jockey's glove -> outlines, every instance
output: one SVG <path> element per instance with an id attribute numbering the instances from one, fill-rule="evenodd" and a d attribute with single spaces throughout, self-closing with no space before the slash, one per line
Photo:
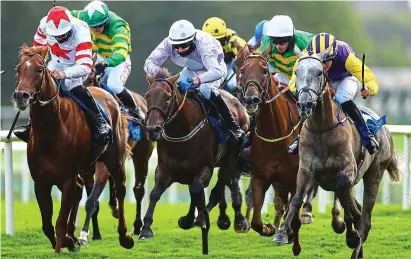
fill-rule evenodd
<path id="1" fill-rule="evenodd" d="M 104 61 L 100 63 L 95 66 L 95 74 L 98 75 L 102 74 L 107 66 L 107 65 Z"/>

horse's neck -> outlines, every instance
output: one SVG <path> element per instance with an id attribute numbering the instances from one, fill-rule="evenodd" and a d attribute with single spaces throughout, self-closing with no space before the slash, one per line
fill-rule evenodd
<path id="1" fill-rule="evenodd" d="M 259 109 L 256 119 L 258 127 L 258 133 L 266 137 L 276 138 L 284 136 L 288 134 L 292 126 L 289 116 L 290 111 L 285 96 L 278 96 L 275 100 L 268 104 L 262 104 Z M 268 98 L 272 98 L 278 94 L 279 92 L 278 86 L 274 84 L 274 80 L 271 75 L 271 85 Z"/>
<path id="2" fill-rule="evenodd" d="M 327 89 L 323 96 L 321 102 L 317 105 L 316 110 L 312 116 L 306 121 L 310 129 L 317 131 L 323 131 L 328 129 L 334 126 L 338 122 L 337 115 L 339 109 L 332 99 L 330 91 Z"/>
<path id="3" fill-rule="evenodd" d="M 49 135 L 50 131 L 50 127 L 58 127 L 61 123 L 61 115 L 59 110 L 59 100 L 60 97 L 55 97 L 53 101 L 43 106 L 38 102 L 31 105 L 30 112 L 30 120 L 34 129 L 38 131 L 42 131 L 44 129 Z M 56 89 L 54 87 L 53 82 L 47 69 L 45 77 L 44 85 L 42 87 L 43 90 L 40 93 L 38 97 L 41 101 L 51 100 L 57 93 Z M 62 103 L 60 105 L 64 104 Z"/>

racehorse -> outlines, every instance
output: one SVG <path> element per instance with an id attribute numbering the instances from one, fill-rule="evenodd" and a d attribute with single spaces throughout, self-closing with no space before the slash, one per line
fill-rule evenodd
<path id="1" fill-rule="evenodd" d="M 82 191 L 83 180 L 78 176 L 83 168 L 89 167 L 92 162 L 88 160 L 88 153 L 92 151 L 90 128 L 88 124 L 84 113 L 73 99 L 61 96 L 60 83 L 55 88 L 49 71 L 46 66 L 48 47 L 28 47 L 25 43 L 20 50 L 21 59 L 17 67 L 17 79 L 16 88 L 13 94 L 13 102 L 18 109 L 23 110 L 29 107 L 32 126 L 27 147 L 27 156 L 29 169 L 34 182 L 37 201 L 41 212 L 43 233 L 47 236 L 56 252 L 60 252 L 62 247 L 66 247 L 71 251 L 75 250 L 77 239 L 74 235 L 75 228 L 74 223 Z M 108 115 L 110 125 L 113 129 L 113 142 L 109 144 L 106 150 L 98 159 L 109 169 L 115 183 L 115 190 L 119 205 L 119 217 L 118 230 L 120 244 L 126 248 L 133 248 L 134 240 L 128 235 L 124 217 L 125 177 L 124 163 L 127 153 L 127 119 L 121 115 L 118 104 L 112 96 L 98 88 L 90 88 L 91 92 L 100 103 Z M 52 206 L 51 189 L 54 184 L 62 191 L 61 207 L 54 232 L 52 221 L 53 210 Z"/>
<path id="2" fill-rule="evenodd" d="M 363 107 L 359 108 L 377 121 L 376 135 L 380 148 L 376 153 L 370 155 L 361 144 L 361 139 L 356 127 L 351 124 L 345 115 L 341 112 L 341 108 L 332 98 L 327 84 L 326 76 L 323 70 L 322 61 L 328 53 L 328 49 L 319 54 L 304 54 L 296 48 L 295 52 L 299 60 L 296 70 L 296 85 L 298 101 L 297 105 L 300 116 L 306 120 L 300 135 L 299 151 L 300 155 L 299 168 L 297 179 L 297 189 L 290 205 L 290 209 L 283 223 L 279 232 L 273 240 L 278 243 L 285 243 L 287 239 L 287 231 L 291 222 L 301 206 L 303 197 L 314 183 L 318 183 L 320 187 L 327 191 L 333 191 L 344 209 L 344 222 L 337 224 L 339 220 L 334 214 L 332 224 L 335 232 L 342 233 L 346 229 L 346 245 L 353 250 L 351 258 L 363 258 L 363 250 L 362 245 L 366 240 L 371 227 L 371 215 L 376 199 L 380 182 L 386 169 L 392 181 L 397 181 L 401 178 L 397 160 L 394 151 L 394 145 L 392 136 L 388 129 L 380 121 L 377 114 L 370 109 Z M 364 186 L 363 209 L 352 195 L 352 189 L 362 178 Z M 293 254 L 298 256 L 302 247 L 293 247 Z M 334 203 L 333 213 L 338 210 L 339 203 Z"/>
<path id="3" fill-rule="evenodd" d="M 274 201 L 275 212 L 274 227 L 279 230 L 280 222 L 281 218 L 287 210 L 289 201 L 288 200 L 289 193 L 287 189 L 276 183 L 272 183 L 273 188 L 275 192 Z M 311 223 L 313 221 L 312 210 L 312 201 L 315 196 L 317 192 L 318 186 L 313 186 L 306 198 L 301 215 L 301 219 L 302 223 L 307 224 Z M 250 54 L 255 52 L 258 46 L 251 46 L 247 45 L 239 51 L 235 62 L 236 64 L 236 70 L 237 82 L 241 82 L 241 78 L 245 75 L 241 73 L 241 69 L 243 66 L 245 61 Z M 250 116 L 254 117 L 256 113 L 256 105 L 244 103 L 245 99 L 244 94 L 245 89 L 242 88 L 246 85 L 244 84 L 238 84 L 237 87 L 238 87 L 239 97 L 242 102 L 244 106 L 252 108 L 247 110 Z M 246 198 L 247 210 L 246 217 L 248 221 L 249 219 L 251 210 L 253 209 L 252 194 L 251 186 L 253 181 L 251 179 L 250 185 L 246 192 Z M 278 94 L 278 90 L 274 92 L 276 93 L 272 93 L 273 96 Z M 284 86 L 280 86 L 279 89 L 285 89 Z M 288 98 L 292 104 L 291 98 Z M 265 66 L 269 66 L 266 63 Z M 256 129 L 251 129 L 254 131 Z M 243 78 L 243 82 L 245 81 Z"/>
<path id="4" fill-rule="evenodd" d="M 226 144 L 218 144 L 215 131 L 212 127 L 207 115 L 209 110 L 204 113 L 203 106 L 194 98 L 187 97 L 188 91 L 183 97 L 175 84 L 180 74 L 170 77 L 167 70 L 161 68 L 154 76 L 148 75 L 149 88 L 145 96 L 148 107 L 146 128 L 147 128 L 149 140 L 157 141 L 158 163 L 155 173 L 155 185 L 150 195 L 150 204 L 144 219 L 144 225 L 140 234 L 140 239 L 153 238 L 151 227 L 155 206 L 164 191 L 174 182 L 189 185 L 191 200 L 190 208 L 188 214 L 179 219 L 179 226 L 183 229 L 189 229 L 195 226 L 201 227 L 202 233 L 203 254 L 208 254 L 209 211 L 220 202 L 225 187 L 235 176 L 236 167 L 241 145 L 232 145 L 231 140 Z M 228 104 L 234 117 L 243 130 L 248 130 L 249 122 L 246 112 L 237 99 L 220 90 Z M 213 168 L 219 166 L 218 180 L 210 195 L 209 203 L 205 206 L 204 188 L 208 186 L 213 173 Z M 244 224 L 243 228 L 248 228 L 247 220 L 235 217 L 238 224 Z M 232 189 L 233 197 L 239 197 L 238 187 Z M 195 207 L 199 212 L 198 217 L 194 218 Z M 237 204 L 235 210 L 239 209 L 240 201 L 232 201 Z"/>
<path id="5" fill-rule="evenodd" d="M 83 176 L 84 183 L 87 191 L 88 199 L 86 203 L 86 218 L 79 238 L 79 242 L 82 246 L 86 246 L 88 243 L 88 239 L 90 219 L 92 216 L 93 234 L 92 240 L 102 239 L 98 225 L 98 220 L 99 204 L 98 200 L 108 180 L 110 193 L 109 205 L 112 211 L 113 217 L 118 218 L 118 210 L 117 201 L 114 192 L 112 178 L 109 178 L 109 172 L 105 166 L 98 161 L 94 170 L 92 170 Z M 144 186 L 148 172 L 148 163 L 153 151 L 154 145 L 147 138 L 143 137 L 138 141 L 132 140 L 128 140 L 128 144 L 131 151 L 131 157 L 133 161 L 135 178 L 135 182 L 133 190 L 136 201 L 136 216 L 133 229 L 130 235 L 139 235 L 142 226 L 141 213 L 141 203 L 145 193 Z M 138 106 L 145 113 L 147 110 L 146 100 L 140 95 L 134 92 L 129 90 Z M 92 70 L 85 83 L 85 87 L 99 86 L 94 70 Z M 92 57 L 93 63 L 93 68 L 97 58 L 97 54 Z M 145 134 L 144 121 L 143 124 L 142 135 Z M 96 176 L 94 181 L 93 174 Z"/>

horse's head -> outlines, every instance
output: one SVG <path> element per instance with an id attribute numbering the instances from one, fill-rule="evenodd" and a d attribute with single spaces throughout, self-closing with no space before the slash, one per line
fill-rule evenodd
<path id="1" fill-rule="evenodd" d="M 328 49 L 323 52 L 319 54 L 311 54 L 313 53 L 304 54 L 298 49 L 296 47 L 295 52 L 298 58 L 298 64 L 295 70 L 296 78 L 296 88 L 298 101 L 297 102 L 297 108 L 300 116 L 304 119 L 310 117 L 313 113 L 317 103 L 321 101 L 323 94 L 325 93 L 326 79 L 323 69 L 322 61 L 326 56 L 329 50 Z"/>
<path id="2" fill-rule="evenodd" d="M 45 80 L 48 75 L 48 73 L 45 62 L 47 59 L 48 51 L 48 47 L 29 47 L 26 43 L 21 47 L 20 54 L 20 61 L 16 68 L 16 87 L 11 99 L 19 110 L 25 110 L 29 104 L 35 102 L 46 90 Z"/>
<path id="3" fill-rule="evenodd" d="M 243 100 L 246 108 L 249 113 L 255 113 L 258 108 L 258 104 L 259 104 L 268 97 L 268 92 L 271 85 L 271 76 L 267 59 L 270 51 L 270 47 L 268 46 L 261 55 L 253 54 L 252 55 L 247 46 L 243 49 L 244 55 L 244 62 L 240 69 L 239 84 L 244 92 Z"/>
<path id="4" fill-rule="evenodd" d="M 149 73 L 146 77 L 149 83 L 149 88 L 145 96 L 147 103 L 147 119 L 146 126 L 149 140 L 156 141 L 160 139 L 163 128 L 165 123 L 170 119 L 171 111 L 172 107 L 174 103 L 174 91 L 177 91 L 175 84 L 180 74 L 175 75 L 171 77 L 169 73 L 166 69 L 159 69 L 155 74 L 153 78 Z"/>

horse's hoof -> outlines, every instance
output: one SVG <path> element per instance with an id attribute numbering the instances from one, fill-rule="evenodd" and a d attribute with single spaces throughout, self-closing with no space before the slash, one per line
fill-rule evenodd
<path id="1" fill-rule="evenodd" d="M 87 240 L 79 239 L 78 242 L 80 246 L 84 246 L 84 247 L 88 246 L 88 241 Z"/>
<path id="2" fill-rule="evenodd" d="M 313 218 L 311 213 L 309 212 L 303 212 L 300 217 L 302 225 L 303 224 L 309 224 L 313 222 Z"/>
<path id="3" fill-rule="evenodd" d="M 347 232 L 346 240 L 347 246 L 352 249 L 356 249 L 361 243 L 361 239 L 357 231 L 355 230 L 353 230 L 350 235 Z"/>
<path id="4" fill-rule="evenodd" d="M 294 256 L 298 256 L 300 254 L 301 250 L 301 246 L 298 242 L 298 244 L 294 244 L 292 249 Z"/>
<path id="5" fill-rule="evenodd" d="M 133 248 L 134 244 L 134 241 L 132 237 L 128 235 L 126 235 L 122 237 L 119 237 L 119 241 L 121 246 L 127 249 L 129 249 Z"/>
<path id="6" fill-rule="evenodd" d="M 71 252 L 75 252 L 79 251 L 79 246 L 76 246 L 76 243 L 72 237 L 68 236 L 66 236 L 64 240 L 63 247 L 67 247 L 67 249 Z"/>
<path id="7" fill-rule="evenodd" d="M 179 218 L 178 223 L 179 227 L 184 230 L 188 230 L 192 228 L 193 228 L 194 219 L 190 218 L 187 216 L 183 216 Z"/>
<path id="8" fill-rule="evenodd" d="M 143 229 L 140 234 L 139 239 L 140 240 L 145 240 L 154 238 L 153 231 L 152 233 L 151 229 L 145 230 L 147 229 Z"/>
<path id="9" fill-rule="evenodd" d="M 265 236 L 268 237 L 272 236 L 276 233 L 276 229 L 272 224 L 268 223 L 263 225 L 263 229 L 261 233 L 260 234 L 261 236 Z"/>
<path id="10" fill-rule="evenodd" d="M 100 233 L 96 233 L 98 234 L 93 234 L 92 239 L 93 240 L 102 240 L 102 237 Z"/>
<path id="11" fill-rule="evenodd" d="M 89 232 L 87 231 L 81 231 L 80 236 L 78 239 L 78 242 L 80 246 L 87 246 L 88 244 L 88 238 Z"/>
<path id="12" fill-rule="evenodd" d="M 335 233 L 340 234 L 344 233 L 346 226 L 345 227 L 345 222 L 338 220 L 340 221 L 336 222 L 333 219 L 332 221 L 332 227 Z"/>
<path id="13" fill-rule="evenodd" d="M 284 244 L 288 244 L 288 235 L 283 231 L 281 231 L 277 233 L 274 237 L 273 242 L 279 244 L 279 245 Z"/>
<path id="14" fill-rule="evenodd" d="M 226 214 L 220 214 L 218 218 L 217 225 L 221 230 L 226 230 L 230 228 L 231 224 L 231 222 L 229 216 Z"/>
<path id="15" fill-rule="evenodd" d="M 132 236 L 139 236 L 140 234 L 140 228 L 136 229 L 138 228 L 133 228 L 130 234 Z"/>
<path id="16" fill-rule="evenodd" d="M 234 225 L 234 230 L 238 233 L 247 233 L 249 231 L 250 227 L 249 223 L 248 222 L 244 217 L 243 219 L 235 222 Z"/>

